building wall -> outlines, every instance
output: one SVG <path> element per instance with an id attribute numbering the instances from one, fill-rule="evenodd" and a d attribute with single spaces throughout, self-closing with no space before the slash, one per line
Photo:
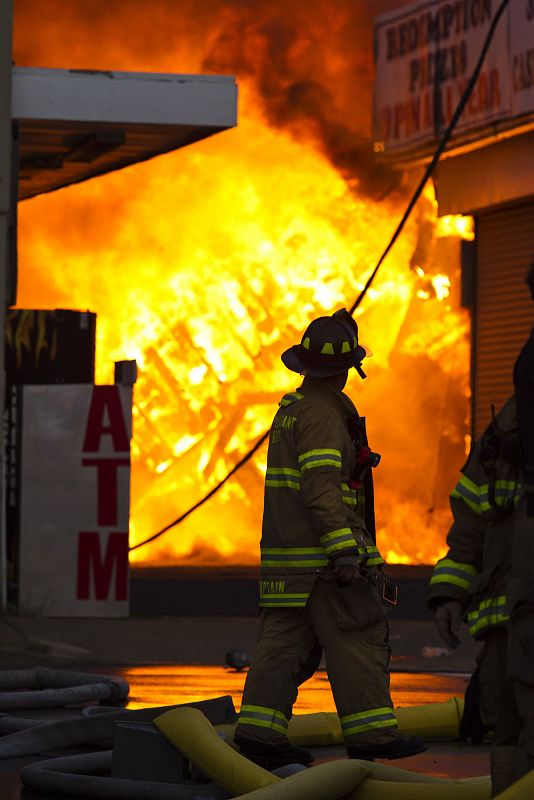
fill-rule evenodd
<path id="1" fill-rule="evenodd" d="M 480 212 L 476 217 L 476 279 L 472 334 L 473 353 L 472 366 L 472 425 L 475 436 L 480 435 L 490 421 L 492 402 L 497 410 L 513 392 L 513 366 L 521 348 L 525 342 L 534 323 L 534 306 L 525 279 L 528 264 L 534 257 L 534 198 L 527 201 Z"/>
<path id="2" fill-rule="evenodd" d="M 492 402 L 497 408 L 513 390 L 513 365 L 534 321 L 534 305 L 524 281 L 528 264 L 534 257 L 534 86 L 530 73 L 534 19 L 531 2 L 508 5 L 495 31 L 480 74 L 454 134 L 452 147 L 442 158 L 434 173 L 439 214 L 471 214 L 476 220 L 475 256 L 469 305 L 472 313 L 472 419 L 474 435 L 479 435 L 490 420 Z M 475 26 L 448 26 L 441 41 L 428 44 L 419 26 L 425 15 L 443 21 L 453 5 L 461 12 L 460 4 L 447 4 L 444 0 L 424 0 L 419 3 L 396 3 L 394 11 L 376 19 L 375 135 L 377 150 L 404 167 L 427 160 L 437 144 L 437 131 L 445 128 L 464 89 L 460 76 L 466 82 L 475 67 L 496 8 Z M 462 54 L 455 70 L 441 69 L 441 78 L 430 85 L 431 57 L 452 55 L 453 51 Z M 498 91 L 488 91 L 493 74 Z M 464 4 L 473 10 L 482 8 L 481 4 Z"/>
<path id="3" fill-rule="evenodd" d="M 513 391 L 513 367 L 518 354 L 534 323 L 534 305 L 524 281 L 528 265 L 534 257 L 534 132 L 528 132 L 462 154 L 446 158 L 438 166 L 436 172 L 436 190 L 439 214 L 473 214 L 476 222 L 476 249 L 472 319 L 472 432 L 477 437 L 484 429 L 491 419 L 491 403 L 495 404 L 496 411 Z"/>
<path id="4" fill-rule="evenodd" d="M 457 156 L 447 157 L 437 165 L 435 173 L 436 191 L 440 215 L 451 214 L 476 214 L 482 210 L 534 196 L 534 130 Z"/>

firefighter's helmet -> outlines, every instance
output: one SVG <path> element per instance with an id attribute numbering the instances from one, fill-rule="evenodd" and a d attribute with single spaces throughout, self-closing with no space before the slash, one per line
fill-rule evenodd
<path id="1" fill-rule="evenodd" d="M 318 318 L 310 323 L 303 336 L 301 343 L 286 350 L 281 357 L 284 364 L 289 370 L 314 377 L 328 377 L 344 372 L 354 366 L 362 378 L 366 377 L 361 367 L 364 356 L 372 355 L 370 351 L 358 342 L 358 325 L 345 309 L 340 309 L 331 316 Z"/>

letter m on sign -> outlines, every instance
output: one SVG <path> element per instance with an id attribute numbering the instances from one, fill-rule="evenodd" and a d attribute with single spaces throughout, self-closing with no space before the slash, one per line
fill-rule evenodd
<path id="1" fill-rule="evenodd" d="M 114 578 L 114 600 L 126 600 L 128 591 L 128 534 L 115 532 L 109 534 L 104 553 L 102 547 L 105 537 L 95 532 L 81 532 L 79 536 L 78 551 L 77 590 L 76 596 L 78 600 L 89 600 L 92 596 L 97 600 L 105 600 L 109 598 Z M 90 589 L 94 588 L 94 596 Z"/>

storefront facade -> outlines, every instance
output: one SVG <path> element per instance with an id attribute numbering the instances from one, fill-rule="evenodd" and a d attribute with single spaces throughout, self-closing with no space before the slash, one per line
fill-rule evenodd
<path id="1" fill-rule="evenodd" d="M 509 3 L 497 26 L 478 79 L 450 143 L 434 174 L 439 215 L 468 214 L 475 218 L 475 248 L 466 248 L 463 266 L 464 298 L 472 313 L 472 434 L 479 435 L 491 419 L 491 404 L 498 408 L 513 390 L 513 364 L 534 323 L 534 304 L 525 283 L 526 270 L 534 257 L 534 0 Z M 404 169 L 420 169 L 433 153 L 470 78 L 500 3 L 484 0 L 466 0 L 460 3 L 432 2 L 411 4 L 375 20 L 376 77 L 374 119 L 375 152 Z"/>

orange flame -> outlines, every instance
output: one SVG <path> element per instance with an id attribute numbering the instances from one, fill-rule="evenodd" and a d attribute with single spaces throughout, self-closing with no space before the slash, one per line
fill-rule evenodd
<path id="1" fill-rule="evenodd" d="M 373 200 L 363 191 L 375 169 L 335 152 L 325 126 L 292 119 L 284 127 L 261 100 L 258 75 L 244 71 L 240 78 L 240 120 L 238 128 L 173 154 L 22 204 L 20 211 L 20 305 L 27 307 L 74 307 L 97 311 L 97 376 L 101 382 L 110 380 L 113 360 L 136 358 L 140 377 L 135 389 L 131 523 L 132 544 L 141 541 L 192 505 L 221 479 L 270 425 L 280 395 L 298 386 L 298 378 L 285 370 L 278 358 L 283 349 L 299 340 L 310 318 L 353 303 L 382 251 L 403 208 L 402 199 Z M 467 319 L 458 302 L 458 228 L 440 229 L 433 194 L 428 190 L 419 205 L 418 218 L 410 222 L 357 313 L 362 341 L 375 352 L 367 367 L 368 381 L 352 378 L 347 390 L 368 420 L 370 442 L 384 457 L 375 481 L 379 547 L 391 562 L 430 562 L 441 554 L 449 521 L 447 497 L 463 459 L 468 387 Z M 177 528 L 131 555 L 143 563 L 257 563 L 261 522 L 264 450 L 208 503 Z M 77 52 L 46 49 L 42 38 L 25 45 L 23 26 L 29 2 L 19 2 L 18 47 L 30 64 L 102 68 L 100 53 L 113 54 L 113 68 L 176 70 L 175 53 L 180 53 L 182 71 L 198 71 L 202 57 L 199 35 L 173 39 L 175 51 L 144 60 L 123 42 L 121 16 L 106 16 L 98 45 L 90 39 L 92 1 L 51 30 L 51 42 L 65 41 L 69 23 L 77 34 Z M 161 12 L 176 6 L 157 1 L 153 24 L 163 37 L 167 20 Z M 232 13 L 215 4 L 223 31 L 232 26 Z M 335 58 L 328 75 L 337 75 L 342 68 Z M 211 43 L 218 41 L 215 26 L 205 37 Z M 378 173 L 376 178 L 394 184 L 396 179 Z"/>

